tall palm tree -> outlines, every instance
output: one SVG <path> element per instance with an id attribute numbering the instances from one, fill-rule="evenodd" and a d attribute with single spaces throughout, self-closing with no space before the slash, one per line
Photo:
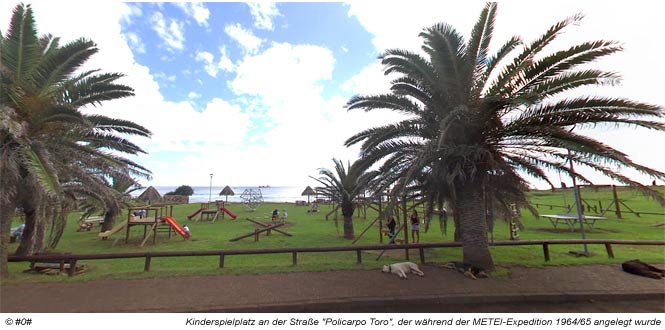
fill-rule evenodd
<path id="1" fill-rule="evenodd" d="M 1 75 L 0 102 L 2 106 L 0 125 L 0 149 L 3 155 L 0 166 L 4 198 L 0 198 L 0 210 L 4 210 L 0 216 L 3 228 L 9 225 L 15 207 L 22 207 L 26 217 L 26 225 L 22 242 L 16 254 L 30 254 L 42 249 L 46 227 L 57 223 L 59 233 L 64 225 L 63 209 L 67 195 L 73 193 L 94 194 L 106 190 L 105 178 L 121 172 L 144 176 L 150 173 L 147 169 L 120 155 L 140 153 L 144 150 L 122 137 L 131 135 L 150 136 L 150 132 L 138 124 L 101 115 L 85 115 L 80 112 L 82 108 L 101 105 L 104 101 L 133 96 L 133 88 L 115 82 L 124 75 L 117 73 L 101 73 L 97 70 L 76 72 L 98 50 L 92 41 L 81 38 L 61 46 L 58 38 L 48 35 L 38 37 L 31 8 L 21 4 L 15 7 L 9 28 L 0 41 L 0 69 Z M 6 266 L 7 247 L 3 244 L 3 272 Z"/>
<path id="2" fill-rule="evenodd" d="M 373 171 L 368 171 L 366 166 L 362 161 L 357 161 L 352 164 L 349 161 L 346 168 L 341 160 L 333 159 L 335 166 L 334 172 L 325 168 L 318 169 L 321 177 L 314 179 L 323 185 L 322 191 L 324 195 L 339 203 L 344 220 L 344 239 L 352 239 L 355 237 L 352 219 L 356 206 L 355 199 L 367 189 L 370 182 L 378 173 Z"/>
<path id="3" fill-rule="evenodd" d="M 501 185 L 519 194 L 517 187 L 526 183 L 521 174 L 551 183 L 545 171 L 571 172 L 565 164 L 567 160 L 589 167 L 617 181 L 633 186 L 664 203 L 665 199 L 656 192 L 621 174 L 617 167 L 628 168 L 661 179 L 665 178 L 665 173 L 635 163 L 625 154 L 593 138 L 573 132 L 572 127 L 591 127 L 603 124 L 642 127 L 664 131 L 665 125 L 652 119 L 665 116 L 663 107 L 616 97 L 605 97 L 593 95 L 571 97 L 563 94 L 587 86 L 616 84 L 620 78 L 618 73 L 588 68 L 588 64 L 602 57 L 621 51 L 622 47 L 616 42 L 603 40 L 586 42 L 547 54 L 543 51 L 569 25 L 577 23 L 584 17 L 579 14 L 557 23 L 532 42 L 526 44 L 518 37 L 512 37 L 490 56 L 489 51 L 497 8 L 496 3 L 488 3 L 482 11 L 467 42 L 451 25 L 440 23 L 424 29 L 419 35 L 423 40 L 422 53 L 396 49 L 387 50 L 381 57 L 386 72 L 400 75 L 392 82 L 391 93 L 380 95 L 355 96 L 347 104 L 347 109 L 389 109 L 407 114 L 410 118 L 394 124 L 368 129 L 348 139 L 347 145 L 362 142 L 362 157 L 372 161 L 400 159 L 398 173 L 405 177 L 404 184 L 425 170 L 432 170 L 452 199 L 455 213 L 461 227 L 464 260 L 492 270 L 493 264 L 488 244 L 483 192 L 494 178 L 500 178 Z M 589 182 L 581 174 L 573 173 L 580 181 Z"/>

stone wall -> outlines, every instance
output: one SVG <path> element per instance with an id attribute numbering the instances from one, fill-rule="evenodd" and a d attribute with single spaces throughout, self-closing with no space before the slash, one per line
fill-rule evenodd
<path id="1" fill-rule="evenodd" d="M 189 196 L 179 195 L 167 195 L 163 196 L 163 202 L 167 204 L 185 204 L 189 203 Z"/>

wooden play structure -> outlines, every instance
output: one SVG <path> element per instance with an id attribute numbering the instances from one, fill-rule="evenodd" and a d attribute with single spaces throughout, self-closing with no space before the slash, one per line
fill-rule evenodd
<path id="1" fill-rule="evenodd" d="M 287 232 L 281 230 L 277 228 L 286 224 L 283 222 L 270 224 L 261 222 L 257 220 L 249 218 L 246 218 L 246 220 L 255 224 L 259 226 L 259 228 L 255 228 L 254 232 L 247 233 L 233 238 L 229 241 L 233 242 L 252 236 L 254 237 L 254 242 L 259 241 L 260 233 L 266 232 L 266 236 L 270 236 L 271 231 L 275 231 L 291 238 L 293 235 Z"/>
<path id="2" fill-rule="evenodd" d="M 207 222 L 214 222 L 220 218 L 220 215 L 223 219 L 225 214 L 228 214 L 234 220 L 238 217 L 230 211 L 225 207 L 225 201 L 218 200 L 213 203 L 211 202 L 203 202 L 198 210 L 186 217 L 190 220 L 198 215 L 200 216 L 194 221 Z"/>
<path id="3" fill-rule="evenodd" d="M 173 233 L 177 233 L 186 239 L 189 238 L 189 233 L 172 217 L 173 205 L 151 205 L 153 206 L 135 207 L 128 208 L 128 218 L 109 231 L 97 235 L 105 239 L 114 234 L 125 230 L 125 244 L 129 241 L 132 228 L 139 226 L 143 228 L 143 238 L 140 245 L 142 248 L 151 236 L 155 245 L 158 233 L 167 233 L 169 240 Z M 123 236 L 117 236 L 113 243 L 114 246 Z"/>

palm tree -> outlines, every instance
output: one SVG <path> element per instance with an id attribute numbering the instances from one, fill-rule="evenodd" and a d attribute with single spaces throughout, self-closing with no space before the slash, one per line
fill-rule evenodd
<path id="1" fill-rule="evenodd" d="M 363 162 L 357 161 L 352 164 L 348 161 L 346 169 L 342 161 L 333 158 L 335 166 L 334 172 L 325 168 L 318 169 L 321 177 L 314 179 L 324 186 L 319 190 L 333 200 L 338 202 L 340 206 L 344 220 L 344 239 L 352 239 L 355 237 L 352 219 L 356 206 L 354 200 L 368 188 L 368 184 L 377 174 L 377 172 L 367 172 L 367 168 Z"/>
<path id="2" fill-rule="evenodd" d="M 410 118 L 394 124 L 368 129 L 348 139 L 347 145 L 363 142 L 361 156 L 371 162 L 382 160 L 399 164 L 398 173 L 404 177 L 404 185 L 424 171 L 431 171 L 451 198 L 455 215 L 461 227 L 464 261 L 490 269 L 494 268 L 488 242 L 483 193 L 496 178 L 500 178 L 502 186 L 519 195 L 518 187 L 526 183 L 521 174 L 549 182 L 546 170 L 569 173 L 566 160 L 587 166 L 615 180 L 635 187 L 665 204 L 665 199 L 656 192 L 621 174 L 617 167 L 630 168 L 660 179 L 665 177 L 664 173 L 635 163 L 625 154 L 595 139 L 573 132 L 572 127 L 591 127 L 604 124 L 642 127 L 664 131 L 665 124 L 650 119 L 665 115 L 662 107 L 617 97 L 604 97 L 592 95 L 571 97 L 563 94 L 585 86 L 616 84 L 620 77 L 618 73 L 588 68 L 587 63 L 623 50 L 617 42 L 603 40 L 586 42 L 548 54 L 543 51 L 568 25 L 577 23 L 584 17 L 578 14 L 555 24 L 536 40 L 526 44 L 518 37 L 512 37 L 490 56 L 489 49 L 497 8 L 496 3 L 488 3 L 482 11 L 467 43 L 451 25 L 440 23 L 423 30 L 419 35 L 423 40 L 422 53 L 396 49 L 387 50 L 381 57 L 386 72 L 400 75 L 392 81 L 391 93 L 380 95 L 355 96 L 347 104 L 347 109 L 389 109 L 407 114 Z M 578 180 L 589 182 L 582 175 L 574 173 Z"/>
<path id="3" fill-rule="evenodd" d="M 91 40 L 79 39 L 61 46 L 58 38 L 48 35 L 38 38 L 31 7 L 20 4 L 15 7 L 9 28 L 0 41 L 0 67 L 1 77 L 0 99 L 2 106 L 2 116 L 0 122 L 0 149 L 3 155 L 0 165 L 4 196 L 0 200 L 2 228 L 10 225 L 14 207 L 22 207 L 26 217 L 26 226 L 21 244 L 16 254 L 30 254 L 42 249 L 47 225 L 57 225 L 56 233 L 61 232 L 65 222 L 66 200 L 76 194 L 98 194 L 106 189 L 105 178 L 124 172 L 147 177 L 150 171 L 119 154 L 141 154 L 141 149 L 121 135 L 149 136 L 150 132 L 138 124 L 101 115 L 84 115 L 79 110 L 85 107 L 101 105 L 104 101 L 133 96 L 133 89 L 115 82 L 124 75 L 116 73 L 101 73 L 97 70 L 76 72 L 98 50 Z M 3 240 L 2 266 L 5 271 L 7 250 Z"/>
<path id="4" fill-rule="evenodd" d="M 117 217 L 123 208 L 132 206 L 132 198 L 131 193 L 139 189 L 144 188 L 126 172 L 123 176 L 111 177 L 111 182 L 105 183 L 110 189 L 105 189 L 93 195 L 88 193 L 81 193 L 85 197 L 79 201 L 79 209 L 83 210 L 83 218 L 95 214 L 101 214 L 105 218 L 100 231 L 103 232 L 113 228 Z"/>

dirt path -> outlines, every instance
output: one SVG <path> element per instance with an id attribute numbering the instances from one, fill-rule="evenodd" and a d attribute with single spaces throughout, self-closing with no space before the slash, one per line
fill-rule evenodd
<path id="1" fill-rule="evenodd" d="M 522 305 L 525 312 L 532 312 L 537 304 L 599 302 L 611 300 L 620 301 L 646 301 L 647 307 L 641 311 L 665 312 L 665 281 L 635 276 L 622 272 L 619 265 L 589 265 L 585 266 L 564 266 L 537 268 L 512 268 L 508 277 L 471 280 L 452 270 L 424 265 L 425 277 L 411 276 L 405 280 L 377 271 L 357 270 L 249 275 L 200 276 L 129 280 L 105 280 L 65 283 L 41 283 L 6 285 L 0 287 L 0 312 L 188 312 L 259 311 L 276 312 L 299 311 L 410 311 L 399 306 L 430 306 L 430 311 L 464 311 L 464 306 L 515 306 L 517 313 Z"/>

